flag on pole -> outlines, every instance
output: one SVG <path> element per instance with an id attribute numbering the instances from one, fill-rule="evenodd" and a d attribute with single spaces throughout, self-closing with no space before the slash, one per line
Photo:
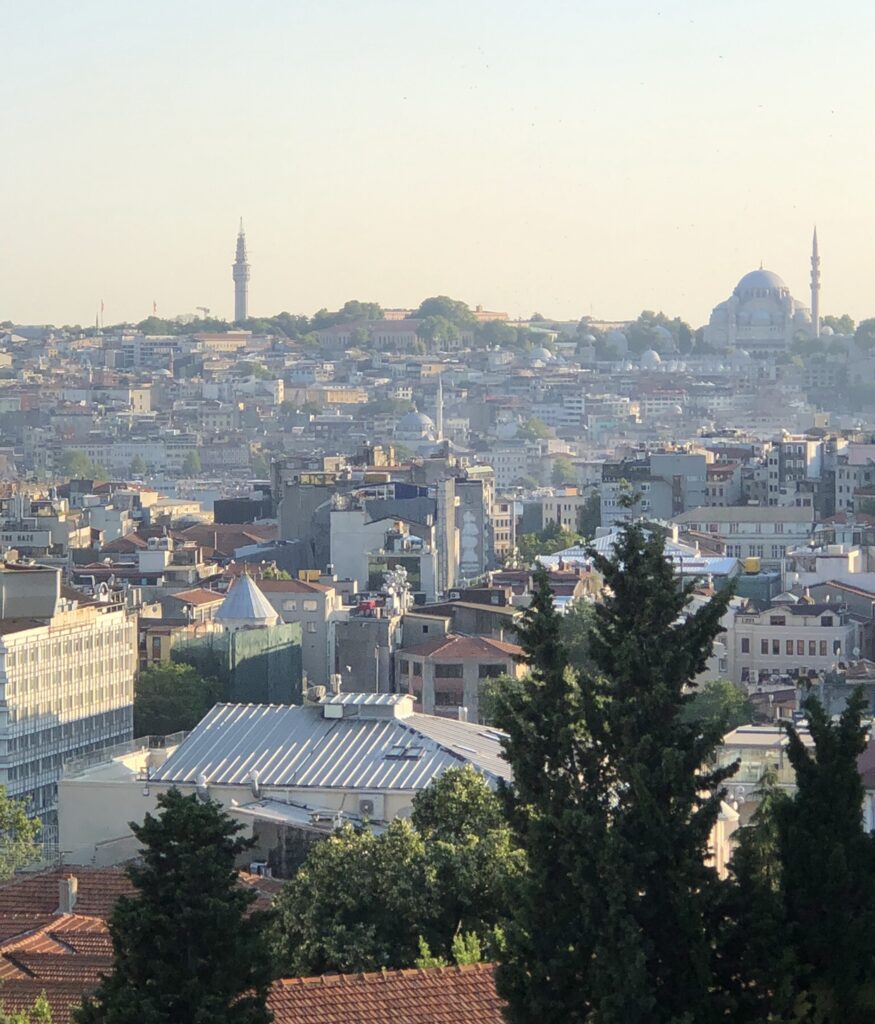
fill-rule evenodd
<path id="1" fill-rule="evenodd" d="M 157 303 L 154 299 L 153 302 L 152 307 L 153 315 L 157 314 Z"/>
<path id="2" fill-rule="evenodd" d="M 103 315 L 104 311 L 104 300 L 101 299 L 101 303 L 100 307 L 101 315 Z"/>

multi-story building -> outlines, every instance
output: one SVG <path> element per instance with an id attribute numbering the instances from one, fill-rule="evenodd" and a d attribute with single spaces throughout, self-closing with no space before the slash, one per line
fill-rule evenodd
<path id="1" fill-rule="evenodd" d="M 781 601 L 762 611 L 749 606 L 739 609 L 730 623 L 725 638 L 730 678 L 739 683 L 754 683 L 771 676 L 785 676 L 796 678 L 813 672 L 820 674 L 830 670 L 839 660 L 851 658 L 860 643 L 858 623 L 851 618 L 845 605 L 830 601 L 815 603 L 809 597 L 798 600 Z"/>
<path id="2" fill-rule="evenodd" d="M 401 692 L 413 693 L 416 709 L 427 713 L 457 717 L 461 707 L 467 710 L 462 714 L 472 721 L 478 721 L 480 689 L 483 680 L 503 676 L 519 677 L 526 671 L 519 659 L 523 652 L 516 644 L 489 638 L 448 634 L 396 652 L 396 681 Z"/>
<path id="3" fill-rule="evenodd" d="M 738 558 L 756 557 L 762 559 L 766 565 L 778 566 L 788 550 L 806 542 L 812 531 L 814 520 L 814 509 L 810 506 L 794 506 L 783 507 L 753 506 L 705 507 L 691 509 L 674 517 L 671 522 L 688 530 L 698 531 L 725 542 L 727 556 Z"/>
<path id="4" fill-rule="evenodd" d="M 42 820 L 44 843 L 57 842 L 57 787 L 64 761 L 132 738 L 133 683 L 137 665 L 137 624 L 122 603 L 97 603 L 62 593 L 59 570 L 37 566 L 7 566 L 0 568 L 0 781 L 10 796 L 27 802 L 29 812 Z"/>

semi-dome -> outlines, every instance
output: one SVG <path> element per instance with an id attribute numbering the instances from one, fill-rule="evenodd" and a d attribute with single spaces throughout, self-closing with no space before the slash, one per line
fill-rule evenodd
<path id="1" fill-rule="evenodd" d="M 650 369 L 658 367 L 662 361 L 659 353 L 652 349 L 648 349 L 643 352 L 640 358 L 640 365 L 642 369 Z"/>
<path id="2" fill-rule="evenodd" d="M 530 354 L 530 361 L 539 360 L 546 363 L 552 361 L 554 358 L 553 354 L 546 347 L 536 347 Z"/>
<path id="3" fill-rule="evenodd" d="M 761 268 L 745 274 L 738 283 L 735 290 L 735 294 L 742 298 L 747 298 L 770 293 L 788 293 L 787 285 L 780 276 L 773 272 Z"/>
<path id="4" fill-rule="evenodd" d="M 833 336 L 834 332 L 833 328 L 828 325 L 821 327 L 820 334 L 823 336 Z"/>

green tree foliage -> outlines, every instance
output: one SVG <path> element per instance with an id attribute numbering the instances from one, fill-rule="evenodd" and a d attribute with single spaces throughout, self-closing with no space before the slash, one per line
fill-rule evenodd
<path id="1" fill-rule="evenodd" d="M 573 532 L 553 521 L 540 531 L 519 536 L 517 540 L 517 548 L 521 561 L 527 565 L 533 564 L 538 555 L 549 555 L 573 546 L 579 543 L 580 538 Z"/>
<path id="2" fill-rule="evenodd" d="M 220 683 L 214 678 L 204 677 L 190 665 L 166 662 L 152 665 L 140 671 L 135 685 L 134 708 L 134 731 L 136 736 L 157 735 L 161 736 L 183 730 L 191 730 L 223 695 Z"/>
<path id="3" fill-rule="evenodd" d="M 795 798 L 778 805 L 776 816 L 781 868 L 780 890 L 784 917 L 780 940 L 791 948 L 794 963 L 790 988 L 794 995 L 792 1011 L 803 1021 L 861 1023 L 875 1020 L 875 836 L 864 831 L 861 809 L 865 792 L 856 761 L 867 744 L 868 727 L 861 722 L 867 704 L 860 690 L 855 691 L 836 724 L 831 721 L 816 698 L 809 698 L 804 705 L 815 750 L 810 752 L 794 727 L 788 727 L 788 756 L 797 777 Z M 777 989 L 782 979 L 772 982 Z"/>
<path id="4" fill-rule="evenodd" d="M 238 377 L 253 377 L 260 380 L 275 379 L 277 374 L 263 364 L 249 360 L 240 360 L 233 366 L 232 371 L 233 376 Z"/>
<path id="5" fill-rule="evenodd" d="M 101 468 L 89 459 L 84 451 L 77 449 L 66 449 L 61 457 L 59 465 L 60 474 L 67 479 L 94 479 L 100 475 Z"/>
<path id="6" fill-rule="evenodd" d="M 411 316 L 414 319 L 426 319 L 432 317 L 441 317 L 458 327 L 471 325 L 476 321 L 467 304 L 459 300 L 455 300 L 445 296 L 435 296 L 424 300 Z"/>
<path id="7" fill-rule="evenodd" d="M 186 454 L 181 467 L 183 475 L 190 476 L 195 476 L 201 473 L 202 469 L 201 461 L 198 453 L 195 449 Z"/>
<path id="8" fill-rule="evenodd" d="M 263 571 L 262 575 L 264 579 L 271 580 L 291 580 L 292 578 L 290 573 L 277 567 L 275 563 L 270 563 Z"/>
<path id="9" fill-rule="evenodd" d="M 224 813 L 218 804 L 171 790 L 158 796 L 159 816 L 147 814 L 142 824 L 131 823 L 132 830 L 143 848 L 142 862 L 127 868 L 137 895 L 120 897 L 109 920 L 114 950 L 113 968 L 75 1016 L 76 1024 L 173 1024 L 184 1021 L 194 1024 L 268 1024 L 271 1018 L 265 1002 L 271 976 L 265 915 L 251 910 L 257 894 L 238 884 L 235 862 L 253 843 L 238 836 L 241 826 Z"/>
<path id="10" fill-rule="evenodd" d="M 725 1000 L 715 988 L 717 965 L 708 925 L 721 893 L 715 871 L 705 864 L 709 837 L 719 811 L 723 780 L 734 770 L 708 768 L 721 737 L 719 727 L 682 721 L 688 686 L 704 667 L 730 596 L 724 592 L 693 613 L 684 613 L 691 596 L 680 589 L 664 554 L 662 537 L 632 524 L 620 534 L 613 559 L 593 553 L 594 564 L 605 580 L 607 597 L 596 609 L 588 653 L 595 671 L 575 672 L 570 666 L 545 572 L 537 575 L 535 596 L 518 633 L 532 672 L 525 688 L 500 709 L 498 724 L 509 734 L 505 751 L 514 771 L 514 789 L 507 797 L 512 822 L 528 855 L 529 871 L 517 893 L 498 980 L 512 1022 L 612 1024 L 633 1021 L 673 1024 L 702 1024 L 722 1018 Z"/>
<path id="11" fill-rule="evenodd" d="M 551 474 L 551 482 L 554 487 L 560 487 L 575 483 L 577 478 L 576 472 L 573 464 L 570 459 L 561 456 L 554 459 Z"/>
<path id="12" fill-rule="evenodd" d="M 358 300 L 349 300 L 337 312 L 330 312 L 325 309 L 318 310 L 311 319 L 310 330 L 320 330 L 361 320 L 375 320 L 383 318 L 383 311 L 379 304 L 370 302 L 362 302 Z"/>
<path id="13" fill-rule="evenodd" d="M 270 478 L 270 463 L 268 458 L 264 453 L 260 452 L 252 456 L 251 469 L 254 477 L 259 480 L 266 480 Z"/>
<path id="14" fill-rule="evenodd" d="M 868 352 L 875 346 L 875 318 L 869 318 L 861 321 L 857 326 L 854 335 L 855 343 L 862 349 Z"/>
<path id="15" fill-rule="evenodd" d="M 683 353 L 689 353 L 693 346 L 693 333 L 690 325 L 678 318 L 670 319 L 662 312 L 657 313 L 645 309 L 634 322 L 628 325 L 624 332 L 628 340 L 630 352 L 639 354 L 647 349 L 654 348 L 658 350 L 666 348 L 659 327 L 667 330 L 671 336 L 674 347 Z"/>
<path id="16" fill-rule="evenodd" d="M 550 428 L 539 419 L 532 417 L 519 427 L 517 431 L 517 437 L 527 440 L 534 440 L 545 439 L 551 436 Z"/>
<path id="17" fill-rule="evenodd" d="M 585 539 L 594 539 L 597 530 L 601 525 L 601 501 L 599 493 L 593 493 L 587 499 L 584 505 L 578 509 L 578 531 Z"/>
<path id="18" fill-rule="evenodd" d="M 38 839 L 40 828 L 39 820 L 28 818 L 25 804 L 8 796 L 5 787 L 0 786 L 0 881 L 8 879 L 18 870 L 37 860 L 40 854 Z"/>
<path id="19" fill-rule="evenodd" d="M 471 767 L 450 770 L 414 800 L 413 821 L 395 819 L 380 836 L 347 826 L 313 848 L 307 860 L 278 898 L 277 953 L 281 973 L 318 973 L 330 970 L 353 971 L 411 967 L 424 955 L 445 959 L 454 955 L 453 940 L 461 934 L 473 935 L 485 946 L 494 941 L 495 931 L 507 915 L 507 883 L 520 864 L 520 852 L 514 848 L 496 797 Z"/>
<path id="20" fill-rule="evenodd" d="M 569 664 L 579 673 L 593 669 L 590 652 L 591 632 L 595 623 L 595 605 L 585 600 L 578 600 L 571 603 L 560 620 L 560 639 L 567 656 Z"/>
<path id="21" fill-rule="evenodd" d="M 129 473 L 133 476 L 143 476 L 147 471 L 146 463 L 140 455 L 135 455 L 131 462 L 129 469 Z"/>
<path id="22" fill-rule="evenodd" d="M 703 722 L 716 727 L 722 735 L 741 725 L 751 723 L 753 718 L 753 706 L 746 693 L 727 678 L 707 681 L 695 691 L 681 713 L 681 718 L 688 723 Z"/>
<path id="23" fill-rule="evenodd" d="M 854 334 L 856 325 L 854 320 L 846 313 L 839 316 L 830 315 L 822 317 L 821 322 L 823 327 L 830 327 L 836 334 L 845 335 L 850 335 Z"/>
<path id="24" fill-rule="evenodd" d="M 438 349 L 455 340 L 459 337 L 459 331 L 457 325 L 445 316 L 433 315 L 424 318 L 417 328 L 417 337 L 426 344 L 427 348 Z"/>

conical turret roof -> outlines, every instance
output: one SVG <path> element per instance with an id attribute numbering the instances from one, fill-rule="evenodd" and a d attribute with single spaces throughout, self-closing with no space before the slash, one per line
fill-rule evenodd
<path id="1" fill-rule="evenodd" d="M 248 574 L 243 574 L 231 587 L 216 615 L 216 620 L 225 624 L 250 624 L 254 626 L 275 625 L 279 619 L 276 611 Z"/>

